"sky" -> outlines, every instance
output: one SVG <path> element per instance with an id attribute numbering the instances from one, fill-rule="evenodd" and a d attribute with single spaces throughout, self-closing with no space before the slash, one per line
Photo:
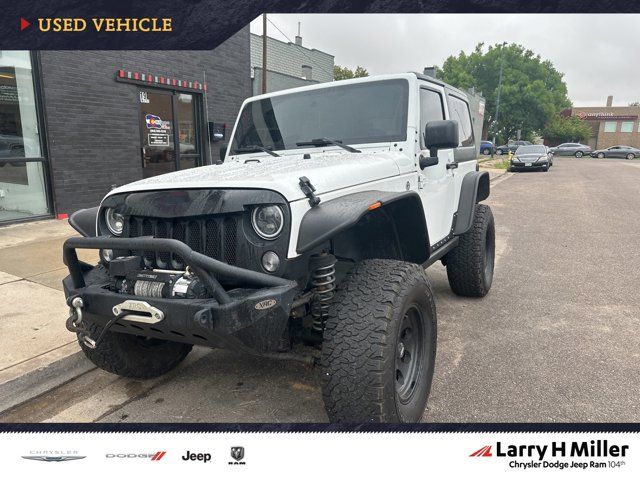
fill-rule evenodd
<path id="1" fill-rule="evenodd" d="M 271 14 L 267 16 L 285 35 L 268 22 L 267 35 L 284 41 L 293 40 L 300 21 L 303 46 L 317 49 L 334 55 L 336 64 L 353 68 L 357 65 L 365 67 L 371 75 L 412 71 L 422 71 L 425 66 L 441 65 L 447 57 L 463 51 L 470 53 L 478 42 L 483 42 L 487 45 L 506 42 L 520 44 L 552 62 L 558 71 L 564 74 L 570 98 L 575 107 L 604 106 L 608 95 L 614 95 L 613 106 L 625 106 L 640 98 L 640 15 L 628 14 L 540 14 L 536 15 L 514 14 Z M 251 23 L 251 32 L 262 35 L 262 22 L 260 17 Z"/>

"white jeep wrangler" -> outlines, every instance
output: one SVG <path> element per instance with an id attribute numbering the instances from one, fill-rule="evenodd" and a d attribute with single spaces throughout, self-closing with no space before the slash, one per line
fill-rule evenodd
<path id="1" fill-rule="evenodd" d="M 371 422 L 415 422 L 421 419 L 429 396 L 436 354 L 436 309 L 425 267 L 440 259 L 446 267 L 450 286 L 457 295 L 482 297 L 491 289 L 496 231 L 490 207 L 477 203 L 489 197 L 489 174 L 477 172 L 476 149 L 466 94 L 430 77 L 409 73 L 327 83 L 254 97 L 244 101 L 223 163 L 163 175 L 128 184 L 109 192 L 99 207 L 76 212 L 69 221 L 84 237 L 71 238 L 64 244 L 64 260 L 70 272 L 63 285 L 71 313 L 66 327 L 75 332 L 87 357 L 100 368 L 126 377 L 147 378 L 165 374 L 183 360 L 194 344 L 232 349 L 266 357 L 318 362 L 322 370 L 324 400 L 330 421 Z M 79 261 L 75 249 L 100 249 L 101 262 L 94 267 Z"/>

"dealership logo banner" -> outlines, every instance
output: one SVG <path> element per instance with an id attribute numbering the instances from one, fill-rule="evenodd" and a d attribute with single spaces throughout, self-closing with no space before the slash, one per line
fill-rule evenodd
<path id="1" fill-rule="evenodd" d="M 19 465 L 25 479 L 55 473 L 55 478 L 72 478 L 81 472 L 98 471 L 103 475 L 152 476 L 158 478 L 188 477 L 196 474 L 200 478 L 257 478 L 288 478 L 293 475 L 283 475 L 284 470 L 298 475 L 303 471 L 305 479 L 343 478 L 346 472 L 356 472 L 360 478 L 393 478 L 401 470 L 403 475 L 424 478 L 437 477 L 510 479 L 528 476 L 532 470 L 547 478 L 640 478 L 640 435 L 636 432 L 552 432 L 540 433 L 494 432 L 415 432 L 411 433 L 379 432 L 267 432 L 228 431 L 224 432 L 174 432 L 41 433 L 37 437 L 38 447 L 33 449 L 34 437 L 33 433 L 0 433 L 0 459 L 4 465 Z M 82 451 L 74 448 L 81 443 Z M 45 457 L 49 460 L 29 457 Z"/>

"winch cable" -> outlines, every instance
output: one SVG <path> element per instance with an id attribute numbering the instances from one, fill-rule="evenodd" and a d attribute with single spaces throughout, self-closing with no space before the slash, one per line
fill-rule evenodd
<path id="1" fill-rule="evenodd" d="M 108 330 L 119 320 L 130 314 L 130 311 L 123 311 L 109 320 L 105 325 L 96 339 L 97 340 L 92 339 L 82 331 L 79 331 L 78 335 L 83 343 L 88 347 L 92 349 L 96 349 L 99 344 Z"/>

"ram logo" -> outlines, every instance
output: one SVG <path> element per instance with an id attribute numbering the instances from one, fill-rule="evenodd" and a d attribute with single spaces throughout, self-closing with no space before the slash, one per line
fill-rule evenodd
<path id="1" fill-rule="evenodd" d="M 255 309 L 258 310 L 265 310 L 271 308 L 276 305 L 277 301 L 274 299 L 267 299 L 259 302 L 255 305 Z"/>

